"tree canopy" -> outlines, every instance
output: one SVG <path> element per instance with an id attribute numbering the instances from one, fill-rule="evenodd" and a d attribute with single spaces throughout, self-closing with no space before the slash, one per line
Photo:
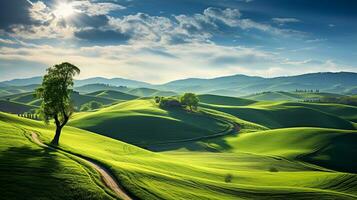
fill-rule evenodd
<path id="1" fill-rule="evenodd" d="M 199 99 L 196 94 L 192 93 L 186 93 L 182 96 L 181 96 L 180 100 L 182 105 L 187 106 L 189 107 L 192 112 L 194 108 L 195 109 L 196 109 L 198 105 L 199 101 Z"/>
<path id="2" fill-rule="evenodd" d="M 72 104 L 70 95 L 71 95 L 73 84 L 73 77 L 80 73 L 80 69 L 77 67 L 67 62 L 55 65 L 47 69 L 47 74 L 43 78 L 41 87 L 36 90 L 36 96 L 42 99 L 42 103 L 39 112 L 46 123 L 53 118 L 56 126 L 56 133 L 54 138 L 52 141 L 53 144 L 58 144 L 61 131 L 63 127 L 68 121 L 73 112 L 74 109 Z"/>

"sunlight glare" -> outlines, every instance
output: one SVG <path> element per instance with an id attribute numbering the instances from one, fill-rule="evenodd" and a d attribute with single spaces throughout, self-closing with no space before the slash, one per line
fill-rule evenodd
<path id="1" fill-rule="evenodd" d="M 61 18 L 66 18 L 72 15 L 73 13 L 74 15 L 75 10 L 71 4 L 67 3 L 62 3 L 57 6 L 56 7 L 53 13 L 54 13 L 55 16 Z"/>

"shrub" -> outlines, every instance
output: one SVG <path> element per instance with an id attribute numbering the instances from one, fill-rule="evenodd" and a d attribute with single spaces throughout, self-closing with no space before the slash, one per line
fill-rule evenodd
<path id="1" fill-rule="evenodd" d="M 80 111 L 87 111 L 97 109 L 103 106 L 103 104 L 99 102 L 95 101 L 91 101 L 87 103 L 86 103 L 81 106 Z"/>
<path id="2" fill-rule="evenodd" d="M 269 170 L 271 172 L 278 172 L 278 169 L 274 167 L 270 167 Z"/>
<path id="3" fill-rule="evenodd" d="M 226 183 L 230 183 L 232 181 L 233 177 L 233 175 L 231 174 L 227 174 L 225 177 L 225 181 Z"/>
<path id="4" fill-rule="evenodd" d="M 159 103 L 159 107 L 164 108 L 181 108 L 182 106 L 180 102 L 180 100 L 179 102 L 176 98 L 170 97 L 160 97 L 156 98 L 155 96 L 155 101 Z"/>

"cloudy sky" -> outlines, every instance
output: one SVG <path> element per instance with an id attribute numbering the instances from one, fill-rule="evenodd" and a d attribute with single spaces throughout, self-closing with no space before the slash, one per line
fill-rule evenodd
<path id="1" fill-rule="evenodd" d="M 0 0 L 0 80 L 36 76 L 44 74 L 46 68 L 54 64 L 66 61 L 77 65 L 81 70 L 80 79 L 95 76 L 128 78 L 155 83 L 161 83 L 175 79 L 191 77 L 214 77 L 235 74 L 255 75 L 269 77 L 324 71 L 357 71 L 357 0 L 323 0 L 319 1 L 303 0 L 223 0 L 219 1 L 207 0 L 78 0 L 71 1 L 56 0 Z"/>

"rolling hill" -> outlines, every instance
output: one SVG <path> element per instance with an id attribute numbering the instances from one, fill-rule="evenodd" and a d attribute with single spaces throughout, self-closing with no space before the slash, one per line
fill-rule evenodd
<path id="1" fill-rule="evenodd" d="M 275 92 L 265 92 L 248 95 L 243 97 L 243 98 L 250 99 L 258 101 L 317 101 L 321 100 L 325 98 L 337 98 L 345 96 L 343 95 L 332 93 L 323 93 L 317 92 L 319 93 L 313 92 L 287 92 L 277 91 Z"/>
<path id="2" fill-rule="evenodd" d="M 6 100 L 23 105 L 26 105 L 32 108 L 40 106 L 41 102 L 40 100 L 36 98 L 33 92 L 26 92 L 28 93 L 23 93 L 2 97 L 2 99 Z M 105 105 L 109 105 L 118 101 L 115 99 L 107 98 L 98 96 L 98 97 L 94 96 L 84 95 L 74 92 L 72 94 L 72 98 L 74 105 L 76 108 L 80 108 L 81 106 L 82 105 L 91 101 L 96 101 L 101 103 Z M 17 113 L 17 112 L 13 112 L 15 111 L 14 109 L 12 113 Z M 12 110 L 7 110 L 10 111 Z"/>
<path id="3" fill-rule="evenodd" d="M 86 94 L 86 95 L 91 96 L 107 98 L 111 99 L 122 100 L 132 100 L 140 97 L 132 95 L 126 93 L 117 91 L 109 90 L 101 90 L 103 91 L 98 91 L 91 93 Z"/>
<path id="4" fill-rule="evenodd" d="M 135 89 L 128 90 L 127 93 L 137 96 L 144 97 L 162 96 L 173 96 L 177 95 L 177 93 L 169 91 L 164 91 L 148 88 L 133 88 Z"/>
<path id="5" fill-rule="evenodd" d="M 210 135 L 225 131 L 232 128 L 232 125 L 210 116 L 198 113 L 190 113 L 184 110 L 178 109 L 173 109 L 167 110 L 161 109 L 151 100 L 133 100 L 104 108 L 96 112 L 86 113 L 80 113 L 75 115 L 69 125 L 95 132 L 100 132 L 107 136 L 144 147 L 149 144 L 171 142 Z"/>
<path id="6" fill-rule="evenodd" d="M 38 108 L 37 106 L 29 105 L 21 103 L 10 101 L 4 100 L 0 100 L 0 111 L 3 112 L 11 113 L 16 114 L 22 114 L 26 112 L 34 112 L 34 110 Z"/>
<path id="7" fill-rule="evenodd" d="M 205 95 L 198 95 L 198 97 L 201 103 L 212 104 L 218 105 L 237 106 L 244 106 L 255 103 L 257 101 L 252 100 L 234 97 L 225 96 L 213 95 L 207 94 L 203 94 Z"/>
<path id="8" fill-rule="evenodd" d="M 355 118 L 354 109 L 350 112 L 346 113 L 347 117 L 341 115 L 348 106 L 340 105 L 340 104 L 336 106 L 332 104 L 316 104 L 292 103 L 281 101 L 283 102 L 258 102 L 244 106 L 216 105 L 215 104 L 201 103 L 203 107 L 212 109 L 227 113 L 244 120 L 247 121 L 262 125 L 269 128 L 307 127 L 319 127 L 345 129 L 355 129 L 355 125 L 350 120 L 354 121 Z M 221 97 L 223 102 L 226 97 L 225 97 Z M 216 96 L 216 102 L 220 96 Z M 315 108 L 320 107 L 320 110 Z M 239 99 L 237 102 L 241 102 Z"/>
<path id="9" fill-rule="evenodd" d="M 314 199 L 356 199 L 357 178 L 351 169 L 355 169 L 356 160 L 353 145 L 357 142 L 356 131 L 314 128 L 297 128 L 262 131 L 241 135 L 230 135 L 223 138 L 221 153 L 182 151 L 174 151 L 162 153 L 153 153 L 128 144 L 73 127 L 65 127 L 60 143 L 62 151 L 47 152 L 35 145 L 26 137 L 33 131 L 38 132 L 42 141 L 48 143 L 53 135 L 53 126 L 45 126 L 43 123 L 21 118 L 8 114 L 0 113 L 0 125 L 1 171 L 8 171 L 7 175 L 0 178 L 2 196 L 7 199 L 22 195 L 33 195 L 39 198 L 53 197 L 53 187 L 60 193 L 57 198 L 111 198 L 110 191 L 102 190 L 103 186 L 96 184 L 99 179 L 98 175 L 82 162 L 76 163 L 76 155 L 89 157 L 109 167 L 114 176 L 119 179 L 122 186 L 134 196 L 141 199 L 176 199 L 180 198 L 191 199 L 234 199 L 238 198 L 251 199 L 274 199 L 283 198 L 304 199 L 308 197 Z M 27 186 L 27 190 L 20 194 L 16 192 L 23 184 Z M 29 152 L 31 152 L 31 163 L 26 165 L 20 163 L 29 159 Z M 205 141 L 207 145 L 222 137 Z M 34 182 L 33 174 L 41 172 L 41 176 L 37 176 Z M 65 186 L 57 188 L 57 184 L 66 182 Z M 9 184 L 16 185 L 9 191 Z M 344 157 L 335 157 L 342 152 Z M 15 162 L 8 157 L 17 158 Z"/>

